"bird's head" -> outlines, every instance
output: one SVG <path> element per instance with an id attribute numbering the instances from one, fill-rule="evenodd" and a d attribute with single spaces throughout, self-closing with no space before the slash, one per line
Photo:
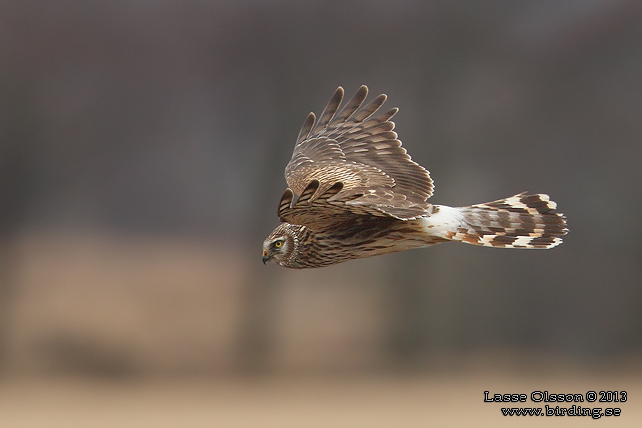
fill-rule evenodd
<path id="1" fill-rule="evenodd" d="M 292 263 L 293 253 L 297 244 L 297 238 L 293 229 L 293 226 L 287 223 L 282 223 L 270 234 L 263 244 L 262 260 L 264 264 L 271 260 L 284 267 L 290 267 L 291 263 Z"/>

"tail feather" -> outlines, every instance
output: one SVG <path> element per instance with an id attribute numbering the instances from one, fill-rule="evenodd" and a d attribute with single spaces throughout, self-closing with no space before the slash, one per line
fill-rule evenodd
<path id="1" fill-rule="evenodd" d="M 554 247 L 562 243 L 562 236 L 568 232 L 564 215 L 556 211 L 556 203 L 550 200 L 549 195 L 539 194 L 530 195 L 523 193 L 508 198 L 487 203 L 457 208 L 461 215 L 459 223 L 454 230 L 447 231 L 446 235 L 450 240 L 485 246 L 505 248 L 536 248 L 545 249 Z"/>

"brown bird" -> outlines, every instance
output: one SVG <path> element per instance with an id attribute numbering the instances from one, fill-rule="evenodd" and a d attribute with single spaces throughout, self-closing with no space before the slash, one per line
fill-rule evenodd
<path id="1" fill-rule="evenodd" d="M 390 120 L 397 112 L 397 108 L 376 114 L 387 98 L 383 93 L 362 108 L 369 90 L 363 85 L 353 98 L 339 111 L 345 92 L 339 86 L 317 123 L 314 113 L 309 114 L 299 134 L 292 157 L 285 170 L 285 176 L 288 186 L 279 203 L 278 214 L 282 222 L 263 243 L 263 262 L 271 261 L 288 268 L 322 267 L 350 260 L 428 246 L 448 241 L 455 241 L 491 247 L 548 249 L 559 245 L 567 231 L 565 217 L 556 211 L 556 203 L 550 200 L 548 195 L 523 193 L 501 200 L 464 207 L 433 205 L 426 201 L 432 196 L 434 186 L 428 171 L 410 158 L 394 130 L 395 123 Z"/>

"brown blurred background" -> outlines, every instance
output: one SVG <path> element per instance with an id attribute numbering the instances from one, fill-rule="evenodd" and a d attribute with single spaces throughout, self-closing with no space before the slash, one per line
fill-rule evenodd
<path id="1" fill-rule="evenodd" d="M 0 3 L 0 412 L 9 426 L 138 426 L 154 414 L 157 426 L 281 426 L 377 426 L 388 417 L 399 426 L 469 417 L 475 424 L 507 422 L 496 406 L 481 405 L 481 415 L 451 410 L 479 404 L 488 385 L 519 385 L 520 392 L 551 388 L 543 376 L 567 392 L 574 388 L 639 389 L 642 351 L 642 143 L 642 8 L 636 0 L 556 1 L 260 1 L 66 1 L 5 0 Z M 283 176 L 299 128 L 309 111 L 320 112 L 339 84 L 351 96 L 362 83 L 374 94 L 388 93 L 388 107 L 398 106 L 397 130 L 412 158 L 429 169 L 436 183 L 435 203 L 458 205 L 485 202 L 525 191 L 549 193 L 567 216 L 571 231 L 562 246 L 550 251 L 505 251 L 450 244 L 303 272 L 261 265 L 260 244 L 277 223 L 276 205 L 286 185 Z M 326 424 L 313 417 L 321 409 L 338 416 Z M 437 407 L 434 397 L 449 387 L 456 391 Z M 618 423 L 631 422 L 635 404 L 629 403 Z M 97 423 L 113 409 L 123 420 Z M 230 407 L 221 404 L 228 393 L 241 397 Z M 221 408 L 228 412 L 224 423 L 215 425 Z M 603 384 L 591 383 L 588 373 L 602 376 Z M 274 390 L 282 391 L 284 399 L 270 402 Z M 261 422 L 243 418 L 254 411 Z M 63 401 L 45 406 L 54 396 Z M 76 408 L 77 397 L 88 401 Z"/>

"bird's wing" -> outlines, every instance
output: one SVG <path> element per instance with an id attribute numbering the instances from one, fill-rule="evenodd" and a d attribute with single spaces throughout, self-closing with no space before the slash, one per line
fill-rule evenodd
<path id="1" fill-rule="evenodd" d="M 290 188 L 286 189 L 279 204 L 278 214 L 281 221 L 296 224 L 304 225 L 318 232 L 333 230 L 337 232 L 345 226 L 350 226 L 368 224 L 384 218 L 392 219 L 389 215 L 377 209 L 367 205 L 350 205 L 349 200 L 345 198 L 337 199 L 336 196 L 341 194 L 343 184 L 339 181 L 322 195 L 317 197 L 320 185 L 319 180 L 313 179 L 298 198 Z"/>
<path id="2" fill-rule="evenodd" d="M 293 194 L 289 208 L 283 209 L 284 194 L 279 211 L 281 220 L 313 227 L 315 222 L 332 223 L 332 217 L 339 214 L 360 216 L 365 215 L 388 216 L 406 221 L 424 215 L 430 206 L 427 200 L 432 194 L 433 183 L 427 170 L 412 160 L 393 131 L 395 124 L 390 120 L 399 110 L 395 108 L 381 114 L 375 115 L 387 98 L 382 94 L 362 108 L 369 89 L 363 85 L 351 100 L 339 111 L 344 92 L 339 86 L 317 123 L 314 113 L 310 113 L 299 134 L 292 157 L 285 170 L 286 180 Z M 312 186 L 316 192 L 308 196 L 307 205 L 297 202 L 315 180 L 319 186 Z M 340 183 L 341 189 L 321 201 L 314 202 Z M 320 219 L 330 216 L 326 221 Z"/>

